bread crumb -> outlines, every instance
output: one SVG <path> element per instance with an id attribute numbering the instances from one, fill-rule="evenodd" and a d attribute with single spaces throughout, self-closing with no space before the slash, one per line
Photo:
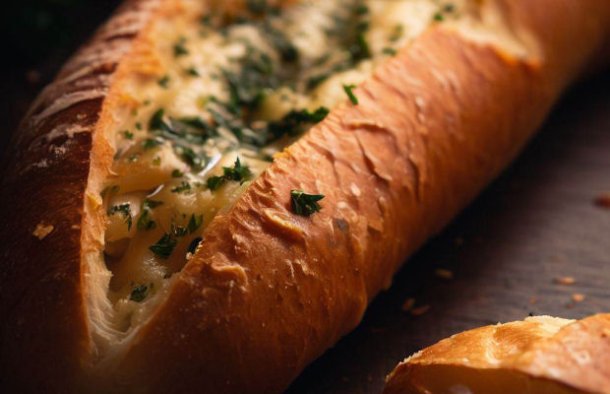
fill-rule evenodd
<path id="1" fill-rule="evenodd" d="M 574 278 L 570 276 L 565 276 L 563 277 L 559 277 L 554 279 L 554 281 L 556 284 L 569 286 L 575 284 L 576 282 L 575 278 Z"/>
<path id="2" fill-rule="evenodd" d="M 439 268 L 435 270 L 435 275 L 440 278 L 442 279 L 449 280 L 453 279 L 454 275 L 453 272 L 447 269 L 445 269 Z"/>
<path id="3" fill-rule="evenodd" d="M 410 312 L 412 316 L 420 316 L 428 312 L 430 308 L 430 305 L 425 305 L 421 306 L 413 309 L 412 308 Z"/>
<path id="4" fill-rule="evenodd" d="M 54 230 L 54 226 L 49 224 L 47 225 L 42 222 L 38 224 L 37 225 L 32 234 L 40 240 L 44 239 L 46 237 Z"/>
<path id="5" fill-rule="evenodd" d="M 402 306 L 402 311 L 407 312 L 411 310 L 415 304 L 415 299 L 413 298 L 407 298 L 404 302 Z"/>
<path id="6" fill-rule="evenodd" d="M 586 297 L 584 294 L 579 293 L 575 293 L 573 294 L 572 295 L 572 301 L 576 303 L 578 303 L 584 301 Z"/>
<path id="7" fill-rule="evenodd" d="M 610 209 L 610 192 L 607 192 L 602 194 L 595 198 L 594 203 L 599 207 L 607 209 Z"/>

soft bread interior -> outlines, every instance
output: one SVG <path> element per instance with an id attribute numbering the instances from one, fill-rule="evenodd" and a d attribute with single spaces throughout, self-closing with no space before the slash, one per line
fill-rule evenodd
<path id="1" fill-rule="evenodd" d="M 380 62 L 389 61 L 429 27 L 442 25 L 478 41 L 489 42 L 515 56 L 525 55 L 525 47 L 501 19 L 495 2 L 473 1 L 401 0 L 299 1 L 278 9 L 274 6 L 244 10 L 243 15 L 232 6 L 230 15 L 218 13 L 212 4 L 199 0 L 166 0 L 134 43 L 131 52 L 119 66 L 95 134 L 84 210 L 83 237 L 84 287 L 95 360 L 112 360 L 124 347 L 170 291 L 172 281 L 198 249 L 205 230 L 216 215 L 226 213 L 253 180 L 272 164 L 273 155 L 296 140 L 337 105 L 357 105 L 357 85 L 366 80 Z"/>

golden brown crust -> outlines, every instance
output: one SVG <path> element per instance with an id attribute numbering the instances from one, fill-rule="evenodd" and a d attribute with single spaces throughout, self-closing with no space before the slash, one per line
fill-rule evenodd
<path id="1" fill-rule="evenodd" d="M 358 90 L 360 106 L 343 105 L 280 156 L 227 214 L 217 217 L 206 230 L 204 245 L 178 277 L 167 300 L 133 338 L 111 377 L 103 376 L 96 387 L 127 391 L 188 392 L 203 386 L 207 392 L 274 392 L 282 390 L 308 364 L 358 323 L 372 297 L 390 284 L 392 275 L 407 256 L 442 227 L 488 183 L 514 157 L 545 116 L 563 87 L 572 81 L 593 58 L 606 32 L 603 25 L 610 20 L 610 4 L 602 0 L 517 2 L 499 1 L 519 38 L 538 56 L 520 60 L 487 44 L 477 44 L 449 30 L 432 29 L 377 70 Z M 91 131 L 97 122 L 110 74 L 160 0 L 129 1 L 113 22 L 119 26 L 103 28 L 84 53 L 102 51 L 99 68 L 87 69 L 92 61 L 79 54 L 57 78 L 69 80 L 47 90 L 32 111 L 16 143 L 0 199 L 7 224 L 0 233 L 12 249 L 3 248 L 0 275 L 0 314 L 3 318 L 0 366 L 11 377 L 3 385 L 29 384 L 32 389 L 68 387 L 84 365 L 91 361 L 91 347 L 84 318 L 80 263 L 83 196 L 90 165 Z M 62 124 L 83 126 L 70 140 L 69 151 L 48 166 L 50 142 L 28 151 L 31 142 Z M 309 218 L 296 217 L 289 208 L 289 190 L 295 188 L 325 194 L 321 212 Z M 82 77 L 88 93 L 73 93 L 74 102 L 63 112 L 36 120 L 65 94 L 73 91 Z M 54 229 L 42 239 L 31 234 L 42 221 Z M 17 177 L 27 171 L 27 183 Z M 71 82 L 69 75 L 83 74 Z"/>
<path id="2" fill-rule="evenodd" d="M 577 321 L 545 317 L 538 317 L 500 325 L 482 327 L 457 334 L 419 352 L 399 364 L 388 377 L 384 394 L 433 393 L 448 392 L 450 387 L 462 386 L 470 392 L 516 393 L 610 393 L 610 314 L 599 314 Z"/>
<path id="3" fill-rule="evenodd" d="M 37 392 L 68 392 L 82 371 L 81 365 L 89 355 L 88 331 L 83 304 L 80 261 L 81 247 L 80 241 L 83 198 L 88 175 L 92 132 L 98 121 L 101 108 L 116 66 L 125 53 L 157 0 L 132 0 L 126 2 L 115 15 L 62 69 L 54 82 L 44 90 L 30 109 L 4 160 L 4 174 L 0 191 L 0 215 L 4 223 L 0 228 L 0 237 L 3 241 L 0 256 L 0 391 Z M 45 236 L 35 230 L 46 227 Z"/>

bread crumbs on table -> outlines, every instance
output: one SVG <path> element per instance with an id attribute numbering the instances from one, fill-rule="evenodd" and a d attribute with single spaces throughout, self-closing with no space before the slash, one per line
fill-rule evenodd
<path id="1" fill-rule="evenodd" d="M 428 312 L 431 307 L 429 306 L 431 305 L 425 305 L 414 308 L 410 310 L 410 314 L 415 317 L 420 316 Z"/>
<path id="2" fill-rule="evenodd" d="M 409 311 L 414 307 L 415 303 L 415 299 L 413 298 L 407 298 L 404 302 L 401 309 L 403 310 L 401 311 L 407 312 Z"/>
<path id="3" fill-rule="evenodd" d="M 447 269 L 445 269 L 439 268 L 435 270 L 435 275 L 439 278 L 446 280 L 450 280 L 454 278 L 454 276 L 453 272 Z"/>
<path id="4" fill-rule="evenodd" d="M 578 293 L 573 293 L 571 297 L 572 301 L 576 303 L 579 303 L 585 300 L 586 296 L 584 294 Z"/>
<path id="5" fill-rule="evenodd" d="M 43 240 L 45 238 L 54 230 L 54 226 L 49 224 L 47 225 L 42 222 L 36 225 L 36 227 L 32 233 L 32 235 L 39 239 L 39 240 Z"/>
<path id="6" fill-rule="evenodd" d="M 575 278 L 574 278 L 570 276 L 564 276 L 562 277 L 558 277 L 554 279 L 554 283 L 556 284 L 568 286 L 575 284 L 576 282 Z"/>

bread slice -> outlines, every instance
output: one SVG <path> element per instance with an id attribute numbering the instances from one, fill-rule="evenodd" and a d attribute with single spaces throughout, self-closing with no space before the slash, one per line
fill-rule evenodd
<path id="1" fill-rule="evenodd" d="M 606 393 L 610 392 L 610 314 L 598 314 L 577 321 L 546 316 L 537 316 L 514 322 L 478 328 L 457 334 L 419 352 L 400 363 L 388 377 L 384 394 L 447 393 Z"/>

